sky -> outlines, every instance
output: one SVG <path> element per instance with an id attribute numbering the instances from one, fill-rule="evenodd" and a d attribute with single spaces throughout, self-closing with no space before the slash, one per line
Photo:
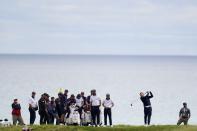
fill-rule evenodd
<path id="1" fill-rule="evenodd" d="M 108 54 L 113 55 L 197 55 L 197 0 L 124 0 L 0 0 L 0 54 L 8 53 L 17 54 L 91 54 L 104 55 Z"/>

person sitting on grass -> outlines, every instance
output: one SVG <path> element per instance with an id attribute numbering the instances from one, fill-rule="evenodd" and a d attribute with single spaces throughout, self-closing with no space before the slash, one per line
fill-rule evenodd
<path id="1" fill-rule="evenodd" d="M 191 114 L 190 110 L 187 106 L 187 104 L 185 101 L 183 104 L 183 109 L 182 107 L 179 113 L 179 119 L 177 123 L 177 125 L 180 125 L 183 121 L 184 125 L 185 125 L 189 124 L 188 123 L 189 118 L 190 120 Z"/>
<path id="2" fill-rule="evenodd" d="M 23 119 L 21 115 L 21 107 L 19 103 L 18 104 L 18 99 L 14 99 L 14 102 L 12 104 L 12 113 L 13 125 L 16 125 L 18 120 L 19 123 L 17 124 L 21 125 L 25 125 Z"/>

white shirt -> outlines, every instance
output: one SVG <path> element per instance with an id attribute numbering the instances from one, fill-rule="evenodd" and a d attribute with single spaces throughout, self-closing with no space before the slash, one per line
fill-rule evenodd
<path id="1" fill-rule="evenodd" d="M 91 104 L 92 102 L 92 106 L 100 106 L 100 103 L 101 99 L 97 96 L 91 96 L 90 99 Z"/>
<path id="2" fill-rule="evenodd" d="M 114 104 L 112 100 L 110 98 L 109 100 L 105 99 L 103 102 L 104 107 L 107 108 L 112 108 Z"/>
<path id="3" fill-rule="evenodd" d="M 84 106 L 83 105 L 83 99 L 82 98 L 78 99 L 77 97 L 76 101 L 76 105 L 80 107 Z"/>
<path id="4" fill-rule="evenodd" d="M 36 102 L 35 98 L 29 97 L 29 99 L 28 104 L 29 104 L 34 108 L 38 106 L 37 101 Z"/>

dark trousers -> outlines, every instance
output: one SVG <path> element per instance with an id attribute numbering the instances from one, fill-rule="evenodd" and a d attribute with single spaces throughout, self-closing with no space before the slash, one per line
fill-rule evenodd
<path id="1" fill-rule="evenodd" d="M 53 115 L 51 114 L 50 113 L 49 120 L 49 124 L 54 124 L 54 119 L 55 119 Z"/>
<path id="2" fill-rule="evenodd" d="M 82 107 L 78 107 L 78 112 L 80 115 L 80 119 L 82 119 L 82 112 L 83 108 Z"/>
<path id="3" fill-rule="evenodd" d="M 30 125 L 33 125 L 35 121 L 36 117 L 36 111 L 31 108 L 29 108 L 30 116 Z"/>
<path id="4" fill-rule="evenodd" d="M 188 124 L 189 117 L 185 118 L 181 117 L 180 118 L 177 123 L 177 125 L 180 125 L 183 121 L 184 125 L 186 125 Z"/>
<path id="5" fill-rule="evenodd" d="M 56 125 L 59 125 L 60 121 L 59 117 L 60 118 L 57 113 L 56 115 L 55 113 L 53 114 L 50 113 L 49 116 L 49 124 L 52 124 L 53 125 L 55 121 L 56 118 Z"/>
<path id="6" fill-rule="evenodd" d="M 45 121 L 44 123 L 45 119 L 45 114 L 43 113 L 39 113 L 40 117 L 40 125 L 45 124 Z"/>
<path id="7" fill-rule="evenodd" d="M 152 107 L 144 107 L 144 123 L 150 125 L 151 118 L 152 114 Z"/>
<path id="8" fill-rule="evenodd" d="M 100 124 L 100 111 L 99 106 L 92 106 L 91 111 L 92 117 L 93 125 L 97 125 L 96 126 Z M 97 120 L 97 121 L 96 122 L 96 120 Z"/>
<path id="9" fill-rule="evenodd" d="M 40 125 L 43 124 L 49 123 L 49 118 L 48 114 L 44 111 L 40 111 L 42 112 L 39 112 L 40 118 Z"/>
<path id="10" fill-rule="evenodd" d="M 111 126 L 112 124 L 112 117 L 111 108 L 105 108 L 104 111 L 104 124 L 107 125 L 107 115 L 109 118 L 109 122 Z"/>

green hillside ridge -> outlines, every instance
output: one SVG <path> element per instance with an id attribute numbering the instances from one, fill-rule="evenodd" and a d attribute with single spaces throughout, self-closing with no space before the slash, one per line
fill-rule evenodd
<path id="1" fill-rule="evenodd" d="M 30 128 L 34 129 L 32 130 L 35 131 L 197 131 L 197 126 L 177 126 L 171 125 L 153 126 L 146 127 L 142 126 L 130 126 L 122 125 L 111 127 L 89 127 L 71 126 L 62 126 L 44 125 L 40 126 L 36 125 L 38 126 L 31 126 Z M 20 126 L 14 126 L 10 127 L 0 127 L 0 131 L 22 131 L 22 127 Z"/>

